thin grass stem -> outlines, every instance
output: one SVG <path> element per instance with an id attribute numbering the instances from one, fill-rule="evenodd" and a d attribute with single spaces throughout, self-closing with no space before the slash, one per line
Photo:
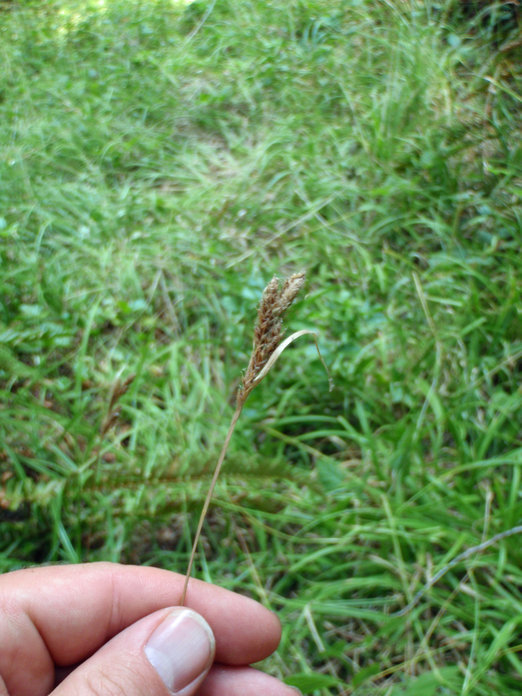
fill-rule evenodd
<path id="1" fill-rule="evenodd" d="M 180 601 L 180 606 L 184 606 L 189 582 L 200 536 L 204 522 L 210 503 L 228 448 L 233 433 L 243 407 L 244 401 L 239 402 L 234 413 L 224 442 L 216 465 L 210 485 L 200 516 L 191 552 L 187 569 L 182 593 Z"/>

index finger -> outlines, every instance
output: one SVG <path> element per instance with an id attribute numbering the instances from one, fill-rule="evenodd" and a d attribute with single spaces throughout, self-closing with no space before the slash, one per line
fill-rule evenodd
<path id="1" fill-rule="evenodd" d="M 56 665 L 69 665 L 82 661 L 112 637 L 137 620 L 159 609 L 179 604 L 184 579 L 182 575 L 158 568 L 101 563 L 83 565 L 44 567 L 16 571 L 0 577 L 0 611 L 4 616 L 0 623 L 0 674 L 2 665 L 13 653 L 11 646 L 18 646 L 16 653 L 20 660 L 20 649 L 34 661 L 36 652 L 45 648 Z M 204 582 L 191 579 L 185 604 L 202 615 L 210 625 L 216 638 L 216 660 L 229 664 L 248 664 L 262 659 L 274 651 L 280 639 L 280 627 L 276 616 L 253 600 Z"/>

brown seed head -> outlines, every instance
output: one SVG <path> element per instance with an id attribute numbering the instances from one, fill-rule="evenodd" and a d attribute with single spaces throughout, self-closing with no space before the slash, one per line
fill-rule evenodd
<path id="1" fill-rule="evenodd" d="M 238 400 L 244 401 L 255 385 L 255 379 L 279 344 L 282 337 L 282 316 L 295 299 L 299 291 L 303 287 L 305 280 L 305 273 L 297 273 L 286 279 L 280 290 L 279 279 L 274 276 L 264 290 L 259 307 L 257 320 L 254 332 L 253 351 L 238 394 Z"/>

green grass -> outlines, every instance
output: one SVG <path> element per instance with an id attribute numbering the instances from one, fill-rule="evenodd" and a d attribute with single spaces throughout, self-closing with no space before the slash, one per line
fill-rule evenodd
<path id="1" fill-rule="evenodd" d="M 316 328 L 336 385 L 332 393 L 312 344 L 297 342 L 250 398 L 240 421 L 204 532 L 197 576 L 252 595 L 280 613 L 284 628 L 282 646 L 265 667 L 311 694 L 410 696 L 516 694 L 522 688 L 522 559 L 520 535 L 515 533 L 449 569 L 405 616 L 396 615 L 435 574 L 463 551 L 522 523 L 521 359 L 522 190 L 520 18 L 501 5 L 482 4 L 466 14 L 457 2 L 400 3 L 311 0 L 266 3 L 198 0 L 187 6 L 162 0 L 0 3 L 0 465 L 1 571 L 36 563 L 106 560 L 153 564 L 183 572 L 213 464 L 225 435 L 241 370 L 247 365 L 257 301 L 269 277 L 307 269 L 307 294 L 288 315 L 288 329 Z M 135 373 L 115 427 L 102 436 L 100 430 L 116 380 Z"/>

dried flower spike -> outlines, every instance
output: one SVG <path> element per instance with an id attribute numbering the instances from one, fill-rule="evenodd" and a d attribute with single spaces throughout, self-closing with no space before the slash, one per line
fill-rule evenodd
<path id="1" fill-rule="evenodd" d="M 283 334 L 282 327 L 282 317 L 284 313 L 292 303 L 305 282 L 305 273 L 297 273 L 288 278 L 280 290 L 278 277 L 274 276 L 264 290 L 259 307 L 257 321 L 254 331 L 253 351 L 246 371 L 243 377 L 237 398 L 238 404 L 244 402 L 249 394 L 257 383 L 256 379 L 280 343 Z"/>

